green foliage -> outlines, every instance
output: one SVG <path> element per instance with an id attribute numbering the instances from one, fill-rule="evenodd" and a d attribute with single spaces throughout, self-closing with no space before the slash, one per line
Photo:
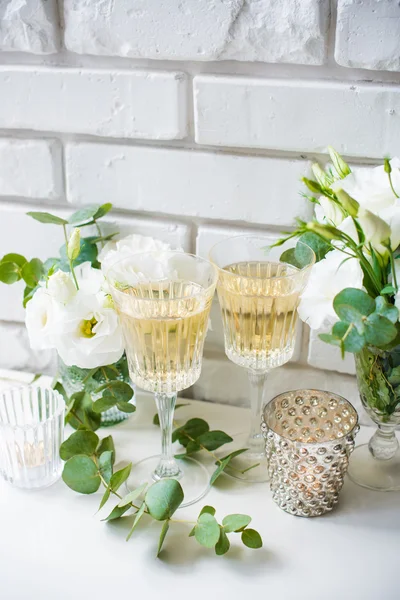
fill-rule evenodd
<path id="1" fill-rule="evenodd" d="M 203 509 L 200 513 L 196 524 L 189 534 L 189 538 L 194 536 L 198 543 L 207 548 L 215 548 L 216 555 L 222 555 L 229 551 L 230 544 L 227 533 L 241 533 L 241 537 L 243 544 L 250 548 L 256 549 L 262 547 L 262 542 L 261 537 L 258 532 L 252 529 L 247 529 L 247 525 L 251 522 L 251 518 L 246 515 L 237 514 L 227 515 L 223 520 L 221 526 L 215 518 L 215 509 L 212 507 L 206 507 L 207 511 Z"/>
<path id="2" fill-rule="evenodd" d="M 182 487 L 176 479 L 161 479 L 161 480 L 152 485 L 148 490 L 145 497 L 145 502 L 147 506 L 149 514 L 155 519 L 159 521 L 170 519 L 182 502 L 184 498 Z"/>
<path id="3" fill-rule="evenodd" d="M 98 464 L 99 472 L 104 481 L 109 485 L 111 485 L 111 481 L 113 474 L 113 451 L 105 451 L 99 456 L 98 460 Z"/>
<path id="4" fill-rule="evenodd" d="M 137 511 L 135 515 L 135 518 L 131 529 L 127 536 L 126 541 L 129 541 L 130 538 L 143 515 L 146 509 L 146 505 L 144 501 Z"/>
<path id="5" fill-rule="evenodd" d="M 74 225 L 76 227 L 82 227 L 94 224 L 96 220 L 101 218 L 110 211 L 112 207 L 112 203 L 107 203 L 102 205 L 91 205 L 80 209 L 71 215 L 68 221 L 70 225 Z"/>
<path id="6" fill-rule="evenodd" d="M 241 535 L 241 539 L 244 545 L 250 548 L 254 549 L 258 549 L 262 547 L 262 540 L 260 534 L 256 530 L 252 529 L 245 529 Z"/>
<path id="7" fill-rule="evenodd" d="M 93 459 L 85 455 L 76 455 L 67 460 L 63 470 L 62 477 L 65 483 L 74 491 L 84 494 L 90 494 L 96 492 L 100 486 L 101 482 L 97 466 Z"/>
<path id="8" fill-rule="evenodd" d="M 227 516 L 223 519 L 222 524 L 226 533 L 233 532 L 237 532 L 242 530 L 246 528 L 251 521 L 251 517 L 247 515 L 239 514 L 233 514 Z"/>
<path id="9" fill-rule="evenodd" d="M 45 224 L 68 225 L 68 221 L 59 217 L 46 212 L 28 212 L 27 215 L 40 222 Z"/>
<path id="10" fill-rule="evenodd" d="M 169 529 L 169 520 L 164 520 L 162 528 L 160 534 L 159 542 L 157 552 L 157 556 L 159 556 L 167 533 Z"/>
<path id="11" fill-rule="evenodd" d="M 220 528 L 217 521 L 214 516 L 209 513 L 204 513 L 198 516 L 197 524 L 195 527 L 194 536 L 198 543 L 207 548 L 212 548 L 216 545 L 219 540 L 220 536 Z"/>
<path id="12" fill-rule="evenodd" d="M 213 485 L 229 464 L 233 458 L 238 456 L 247 450 L 246 448 L 234 451 L 226 456 L 216 461 L 217 468 L 212 475 L 210 481 L 210 485 Z"/>
<path id="13" fill-rule="evenodd" d="M 90 262 L 93 267 L 97 268 L 99 264 L 97 260 L 98 252 L 97 245 L 93 241 L 94 237 L 88 237 L 84 238 L 80 238 L 79 252 L 77 252 L 77 256 L 72 261 L 72 266 L 75 267 L 85 262 Z M 67 247 L 64 243 L 59 250 L 60 256 L 60 260 L 59 269 L 69 272 L 70 268 Z"/>
<path id="14" fill-rule="evenodd" d="M 9 285 L 15 283 L 21 279 L 20 268 L 15 263 L 6 261 L 0 263 L 0 281 Z"/>
<path id="15" fill-rule="evenodd" d="M 79 430 L 74 433 L 65 441 L 63 443 L 60 448 L 60 456 L 62 460 L 66 461 L 70 458 L 76 455 L 84 455 L 91 456 L 94 454 L 99 442 L 98 436 L 92 431 L 84 430 Z"/>
<path id="16" fill-rule="evenodd" d="M 35 258 L 27 262 L 23 265 L 21 271 L 21 276 L 25 282 L 28 287 L 32 288 L 36 287 L 43 276 L 45 271 L 44 266 L 41 260 L 37 258 Z"/>
<path id="17" fill-rule="evenodd" d="M 225 554 L 229 551 L 230 547 L 230 542 L 228 537 L 223 527 L 220 527 L 220 536 L 218 541 L 216 545 L 215 546 L 215 553 L 220 556 Z"/>
<path id="18" fill-rule="evenodd" d="M 127 480 L 130 474 L 132 466 L 132 462 L 125 467 L 118 471 L 113 474 L 109 483 L 111 488 L 113 491 L 117 491 L 122 484 Z"/>
<path id="19" fill-rule="evenodd" d="M 147 486 L 147 483 L 145 483 L 140 486 L 123 497 L 119 503 L 118 506 L 122 507 L 127 505 L 128 504 L 132 504 L 145 490 Z"/>

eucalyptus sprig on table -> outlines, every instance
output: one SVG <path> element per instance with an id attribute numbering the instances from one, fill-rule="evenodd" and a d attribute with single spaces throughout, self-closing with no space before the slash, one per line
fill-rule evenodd
<path id="1" fill-rule="evenodd" d="M 60 456 L 65 462 L 62 478 L 71 489 L 82 494 L 96 493 L 102 484 L 105 489 L 99 507 L 100 511 L 112 496 L 117 496 L 118 502 L 104 520 L 109 522 L 120 518 L 130 510 L 134 510 L 134 520 L 127 537 L 128 541 L 142 518 L 146 516 L 151 519 L 162 523 L 157 552 L 157 557 L 161 551 L 170 526 L 173 522 L 186 523 L 191 526 L 188 536 L 193 537 L 201 545 L 207 548 L 214 548 L 216 555 L 222 555 L 229 551 L 230 545 L 228 533 L 240 533 L 242 543 L 249 548 L 257 549 L 262 547 L 262 539 L 257 531 L 248 527 L 252 517 L 242 514 L 231 514 L 223 518 L 222 523 L 218 523 L 215 517 L 216 509 L 208 505 L 201 509 L 196 522 L 172 519 L 173 515 L 182 503 L 184 496 L 180 483 L 174 479 L 163 479 L 150 486 L 144 484 L 123 496 L 118 492 L 129 476 L 132 468 L 132 463 L 114 472 L 115 448 L 111 435 L 101 440 L 95 432 L 82 426 L 61 445 Z"/>

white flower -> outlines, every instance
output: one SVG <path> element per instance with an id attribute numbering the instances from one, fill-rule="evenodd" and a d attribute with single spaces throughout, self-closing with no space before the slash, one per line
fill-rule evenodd
<path id="1" fill-rule="evenodd" d="M 26 309 L 25 322 L 29 337 L 30 347 L 35 350 L 54 348 L 56 332 L 56 328 L 60 315 L 60 310 L 59 306 L 53 297 L 46 288 L 41 287 L 35 293 L 32 298 L 27 304 Z"/>
<path id="2" fill-rule="evenodd" d="M 170 245 L 160 240 L 138 234 L 132 234 L 120 240 L 107 242 L 99 254 L 98 259 L 101 264 L 104 275 L 114 263 L 122 258 L 145 252 L 155 252 L 169 250 L 171 249 Z"/>
<path id="3" fill-rule="evenodd" d="M 333 301 L 335 296 L 346 287 L 362 288 L 363 274 L 361 268 L 357 259 L 344 260 L 348 257 L 339 250 L 335 250 L 328 253 L 325 258 L 313 266 L 308 284 L 302 295 L 299 306 L 298 311 L 300 318 L 307 323 L 313 329 L 317 329 L 321 327 L 326 318 L 335 323 L 338 319 L 333 307 Z"/>
<path id="4" fill-rule="evenodd" d="M 107 296 L 102 292 L 95 294 L 87 294 L 80 289 L 71 303 L 64 308 L 60 325 L 60 331 L 56 338 L 56 348 L 63 362 L 68 366 L 75 365 L 81 368 L 93 368 L 114 363 L 121 358 L 124 348 L 122 333 L 115 310 L 109 305 Z"/>
<path id="5" fill-rule="evenodd" d="M 315 206 L 315 212 L 317 220 L 322 223 L 327 223 L 333 225 L 337 227 L 343 222 L 344 216 L 342 211 L 338 205 L 325 196 L 321 196 L 319 199 L 320 204 Z"/>
<path id="6" fill-rule="evenodd" d="M 391 234 L 391 228 L 385 221 L 370 211 L 365 209 L 360 206 L 357 216 L 360 225 L 364 233 L 366 242 L 372 246 L 379 254 L 384 255 L 388 252 L 387 245 L 389 243 Z"/>
<path id="7" fill-rule="evenodd" d="M 74 268 L 75 275 L 78 282 L 79 290 L 87 294 L 97 294 L 100 290 L 104 288 L 105 282 L 105 278 L 101 270 L 93 268 L 90 262 L 85 262 Z"/>
<path id="8" fill-rule="evenodd" d="M 341 189 L 348 193 L 353 198 L 359 202 L 362 207 L 377 214 L 385 208 L 397 204 L 397 199 L 391 188 L 388 175 L 385 171 L 383 166 L 372 168 L 362 168 L 354 169 L 354 171 L 343 179 L 336 181 L 331 185 L 331 189 L 335 191 Z M 400 158 L 393 158 L 390 162 L 392 169 L 391 177 L 394 188 L 399 196 L 400 194 Z"/>
<path id="9" fill-rule="evenodd" d="M 75 285 L 70 274 L 65 272 L 61 270 L 58 270 L 49 277 L 46 285 L 48 292 L 54 299 L 57 302 L 64 304 L 68 303 L 75 295 L 77 290 Z"/>

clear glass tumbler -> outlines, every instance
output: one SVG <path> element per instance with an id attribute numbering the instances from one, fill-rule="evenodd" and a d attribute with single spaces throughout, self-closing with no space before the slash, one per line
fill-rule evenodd
<path id="1" fill-rule="evenodd" d="M 106 275 L 123 331 L 130 375 L 133 382 L 143 389 L 154 393 L 160 421 L 162 440 L 162 452 L 160 456 L 151 457 L 133 466 L 129 487 L 136 486 L 145 481 L 155 481 L 165 478 L 179 479 L 185 495 L 184 507 L 198 500 L 207 492 L 209 485 L 209 474 L 203 465 L 191 458 L 186 458 L 189 467 L 184 471 L 173 455 L 172 440 L 173 416 L 177 393 L 195 383 L 200 375 L 204 342 L 207 332 L 210 309 L 218 275 L 215 267 L 207 261 L 196 256 L 179 252 L 164 251 L 139 254 L 126 257 L 114 264 Z"/>
<path id="2" fill-rule="evenodd" d="M 293 354 L 296 337 L 297 312 L 300 296 L 306 285 L 315 257 L 314 253 L 306 244 L 301 244 L 301 254 L 306 266 L 300 269 L 281 260 L 282 248 L 270 248 L 268 237 L 245 235 L 226 239 L 216 244 L 211 250 L 210 259 L 219 269 L 219 280 L 217 288 L 223 323 L 226 355 L 234 363 L 246 369 L 250 385 L 251 423 L 250 432 L 235 437 L 236 448 L 247 448 L 246 452 L 233 459 L 226 470 L 227 475 L 249 482 L 260 482 L 268 479 L 264 444 L 260 428 L 262 406 L 265 402 L 265 384 L 268 372 L 288 362 Z"/>
<path id="3" fill-rule="evenodd" d="M 18 487 L 26 489 L 37 489 L 50 486 L 60 478 L 62 471 L 63 465 L 59 455 L 59 447 L 63 441 L 64 425 L 65 403 L 62 396 L 56 390 L 33 386 L 7 389 L 0 393 L 0 473 L 5 480 Z"/>

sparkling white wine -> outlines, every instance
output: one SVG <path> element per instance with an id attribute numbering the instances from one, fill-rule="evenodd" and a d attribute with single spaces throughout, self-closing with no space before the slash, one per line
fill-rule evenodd
<path id="1" fill-rule="evenodd" d="M 196 283 L 184 281 L 176 281 L 163 284 L 142 284 L 120 291 L 117 307 L 124 335 L 130 375 L 133 381 L 141 388 L 154 392 L 172 393 L 186 388 L 193 384 L 200 376 L 202 352 L 208 325 L 212 294 Z"/>
<path id="2" fill-rule="evenodd" d="M 224 328 L 226 354 L 228 358 L 237 364 L 251 369 L 264 371 L 281 365 L 289 360 L 293 354 L 300 288 L 298 279 L 298 269 L 284 263 L 256 261 L 252 262 L 241 262 L 228 265 L 220 273 L 220 281 L 218 287 L 218 293 Z"/>

